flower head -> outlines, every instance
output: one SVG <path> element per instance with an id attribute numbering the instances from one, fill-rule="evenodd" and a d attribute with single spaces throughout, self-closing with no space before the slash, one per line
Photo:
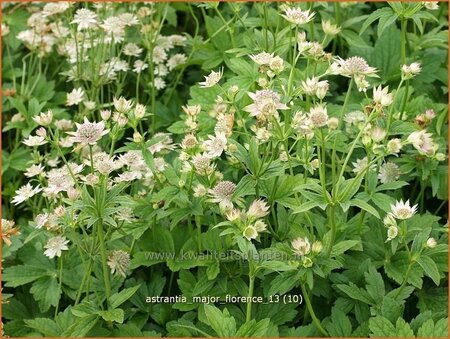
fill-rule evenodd
<path id="1" fill-rule="evenodd" d="M 398 233 L 398 227 L 394 226 L 390 226 L 387 231 L 387 240 L 385 241 L 390 241 L 395 238 L 397 237 Z"/>
<path id="2" fill-rule="evenodd" d="M 11 202 L 16 205 L 17 205 L 27 200 L 32 197 L 36 194 L 43 190 L 39 186 L 39 185 L 34 188 L 32 187 L 30 183 L 28 183 L 17 190 L 16 189 L 15 195 Z"/>
<path id="3" fill-rule="evenodd" d="M 248 240 L 251 241 L 252 239 L 256 239 L 258 235 L 258 233 L 255 227 L 251 225 L 250 225 L 246 227 L 243 232 L 243 236 Z"/>
<path id="4" fill-rule="evenodd" d="M 214 136 L 210 135 L 209 136 L 209 140 L 204 141 L 203 146 L 206 150 L 206 155 L 211 158 L 220 157 L 220 156 L 227 148 L 227 139 L 224 134 L 220 133 Z"/>
<path id="5" fill-rule="evenodd" d="M 341 31 L 341 28 L 336 25 L 332 24 L 331 23 L 329 20 L 325 21 L 326 20 L 322 20 L 322 28 L 325 34 L 328 35 L 333 36 L 337 34 Z"/>
<path id="6" fill-rule="evenodd" d="M 263 122 L 269 121 L 273 117 L 277 118 L 278 114 L 277 110 L 281 109 L 287 109 L 288 107 L 284 104 L 280 102 L 280 96 L 275 92 L 271 90 L 261 90 L 254 93 L 247 93 L 254 102 L 252 104 L 245 107 L 244 110 L 250 113 L 250 115 L 255 117 L 259 120 Z"/>
<path id="7" fill-rule="evenodd" d="M 430 156 L 433 155 L 436 151 L 436 146 L 433 141 L 431 137 L 432 135 L 431 133 L 427 133 L 424 129 L 420 131 L 416 131 L 412 133 L 408 136 L 407 141 L 413 145 L 419 152 L 419 153 Z"/>
<path id="8" fill-rule="evenodd" d="M 44 247 L 46 249 L 44 253 L 47 256 L 51 259 L 55 257 L 55 256 L 60 257 L 62 253 L 63 250 L 68 250 L 67 243 L 70 241 L 65 239 L 67 238 L 60 236 L 56 236 L 54 237 L 49 239 L 47 243 Z"/>
<path id="9" fill-rule="evenodd" d="M 379 88 L 373 88 L 373 98 L 375 103 L 380 105 L 384 107 L 391 105 L 393 101 L 393 95 L 390 93 L 388 93 L 388 86 L 384 88 L 381 87 L 381 85 L 377 87 Z"/>
<path id="10" fill-rule="evenodd" d="M 394 163 L 390 162 L 387 162 L 381 166 L 378 176 L 378 179 L 379 177 L 381 183 L 387 183 L 397 181 L 400 175 L 400 170 L 398 166 Z"/>
<path id="11" fill-rule="evenodd" d="M 310 12 L 309 10 L 302 11 L 301 9 L 297 8 L 286 8 L 285 10 L 285 14 L 281 16 L 287 20 L 288 21 L 296 25 L 303 25 L 311 21 L 315 14 L 314 12 Z"/>
<path id="12" fill-rule="evenodd" d="M 205 76 L 205 81 L 199 83 L 200 87 L 205 88 L 212 87 L 218 83 L 222 77 L 223 75 L 223 68 L 220 68 L 218 72 L 212 71 L 211 72 L 208 76 Z"/>
<path id="13" fill-rule="evenodd" d="M 84 97 L 84 92 L 82 88 L 75 88 L 77 89 L 73 89 L 72 92 L 68 93 L 67 96 L 66 105 L 69 106 L 77 105 L 83 101 Z"/>
<path id="14" fill-rule="evenodd" d="M 391 213 L 394 218 L 401 220 L 405 220 L 411 218 L 416 212 L 418 204 L 411 207 L 408 199 L 406 202 L 402 202 L 404 201 L 402 200 L 395 202 L 395 205 L 391 205 Z"/>
<path id="15" fill-rule="evenodd" d="M 209 190 L 209 193 L 212 198 L 211 201 L 213 202 L 217 202 L 219 203 L 225 201 L 230 201 L 232 196 L 235 192 L 236 186 L 233 182 L 229 181 L 220 181 L 220 182 L 216 184 L 214 188 Z"/>
<path id="16" fill-rule="evenodd" d="M 260 199 L 252 202 L 247 212 L 247 216 L 251 218 L 255 218 L 256 219 L 261 218 L 265 216 L 269 213 L 269 207 L 266 203 L 266 202 Z"/>
<path id="17" fill-rule="evenodd" d="M 348 77 L 359 75 L 371 77 L 377 77 L 376 72 L 378 71 L 374 68 L 369 66 L 366 60 L 361 57 L 355 56 L 345 59 L 338 57 L 333 65 L 332 63 L 332 73 L 342 75 Z"/>
<path id="18" fill-rule="evenodd" d="M 307 237 L 301 238 L 303 237 L 299 237 L 299 238 L 294 239 L 291 243 L 293 250 L 293 252 L 297 255 L 303 256 L 309 254 L 311 250 L 311 245 Z"/>
<path id="19" fill-rule="evenodd" d="M 111 274 L 117 273 L 115 274 L 120 275 L 123 277 L 126 277 L 126 272 L 129 266 L 130 260 L 130 256 L 127 252 L 120 250 L 114 250 L 109 254 L 107 263 L 111 270 Z"/>
<path id="20" fill-rule="evenodd" d="M 77 128 L 77 132 L 66 132 L 70 135 L 72 135 L 71 140 L 82 145 L 94 145 L 105 135 L 109 133 L 109 129 L 105 129 L 105 125 L 104 121 L 97 123 L 93 122 L 89 122 L 85 116 L 84 120 L 84 124 L 80 124 L 76 123 Z"/>
<path id="21" fill-rule="evenodd" d="M 97 14 L 90 10 L 85 8 L 82 8 L 77 10 L 74 16 L 74 20 L 70 23 L 74 23 L 78 25 L 77 29 L 79 31 L 87 29 L 96 27 L 97 23 Z"/>

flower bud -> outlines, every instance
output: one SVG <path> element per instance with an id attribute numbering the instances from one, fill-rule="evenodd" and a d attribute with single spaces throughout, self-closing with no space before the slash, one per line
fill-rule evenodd
<path id="1" fill-rule="evenodd" d="M 430 239 L 429 237 L 426 243 L 426 246 L 429 248 L 435 248 L 437 244 L 436 240 L 434 238 L 430 237 Z"/>

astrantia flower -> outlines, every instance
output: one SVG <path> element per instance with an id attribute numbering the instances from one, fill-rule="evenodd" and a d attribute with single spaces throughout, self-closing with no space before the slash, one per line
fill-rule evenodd
<path id="1" fill-rule="evenodd" d="M 421 72 L 421 64 L 417 62 L 414 62 L 409 65 L 403 65 L 402 68 L 402 74 L 405 79 L 410 79 L 417 75 Z"/>
<path id="2" fill-rule="evenodd" d="M 251 239 L 256 239 L 258 235 L 258 233 L 255 227 L 251 225 L 245 228 L 243 232 L 243 236 L 249 241 L 253 240 Z"/>
<path id="3" fill-rule="evenodd" d="M 73 89 L 72 92 L 71 92 L 67 94 L 66 105 L 68 106 L 77 105 L 83 101 L 84 97 L 84 92 L 82 88 L 75 88 L 77 89 Z"/>
<path id="4" fill-rule="evenodd" d="M 134 72 L 139 74 L 140 73 L 144 70 L 148 68 L 148 64 L 141 60 L 136 60 L 133 65 L 133 70 Z"/>
<path id="5" fill-rule="evenodd" d="M 30 166 L 24 174 L 25 176 L 29 178 L 32 177 L 37 176 L 43 173 L 44 171 L 44 167 L 40 164 L 38 165 L 34 165 Z"/>
<path id="6" fill-rule="evenodd" d="M 254 224 L 254 226 L 258 233 L 265 232 L 267 229 L 267 224 L 263 221 L 261 220 L 257 220 Z"/>
<path id="7" fill-rule="evenodd" d="M 26 183 L 28 184 L 24 185 L 15 192 L 16 195 L 14 197 L 11 202 L 16 205 L 17 205 L 27 200 L 32 197 L 36 194 L 43 190 L 39 186 L 39 185 L 34 188 L 32 187 L 30 183 Z"/>
<path id="8" fill-rule="evenodd" d="M 274 53 L 270 54 L 266 52 L 261 52 L 261 53 L 254 55 L 249 55 L 250 58 L 256 63 L 261 66 L 264 65 L 268 65 L 273 57 Z"/>
<path id="9" fill-rule="evenodd" d="M 69 8 L 70 4 L 69 2 L 60 1 L 60 2 L 49 3 L 45 4 L 45 5 L 42 12 L 43 16 L 45 17 L 57 14 L 63 12 Z"/>
<path id="10" fill-rule="evenodd" d="M 334 74 L 339 74 L 348 77 L 359 75 L 371 77 L 377 77 L 376 72 L 378 71 L 374 68 L 369 66 L 363 58 L 356 56 L 345 59 L 338 57 L 335 62 L 331 67 Z"/>
<path id="11" fill-rule="evenodd" d="M 416 212 L 418 204 L 411 207 L 408 199 L 405 203 L 401 200 L 397 201 L 395 205 L 391 205 L 391 214 L 397 219 L 403 220 L 411 218 Z"/>
<path id="12" fill-rule="evenodd" d="M 206 155 L 212 158 L 217 157 L 219 157 L 227 148 L 227 139 L 224 134 L 219 134 L 214 136 L 210 135 L 209 136 L 209 140 L 204 141 L 203 146 L 206 151 Z"/>
<path id="13" fill-rule="evenodd" d="M 207 76 L 205 76 L 205 81 L 199 83 L 200 87 L 205 88 L 212 87 L 218 83 L 222 77 L 223 75 L 223 68 L 217 72 L 213 71 Z"/>
<path id="14" fill-rule="evenodd" d="M 41 112 L 38 116 L 34 116 L 33 119 L 38 125 L 42 126 L 46 126 L 50 125 L 53 119 L 53 114 L 52 110 L 48 110 L 47 113 Z"/>
<path id="15" fill-rule="evenodd" d="M 205 155 L 197 155 L 192 158 L 192 162 L 194 166 L 196 173 L 200 175 L 208 175 L 210 174 L 214 171 L 214 167 L 215 166 L 211 165 L 211 158 Z"/>
<path id="16" fill-rule="evenodd" d="M 301 238 L 303 237 L 301 237 L 294 239 L 291 243 L 291 245 L 295 254 L 302 256 L 309 254 L 311 250 L 311 245 L 307 237 Z"/>
<path id="17" fill-rule="evenodd" d="M 253 201 L 249 208 L 247 212 L 247 216 L 251 218 L 255 218 L 255 219 L 264 217 L 265 216 L 269 213 L 269 207 L 264 200 L 256 200 L 254 201 Z"/>
<path id="18" fill-rule="evenodd" d="M 318 105 L 316 106 L 311 108 L 308 116 L 313 126 L 318 128 L 326 126 L 328 119 L 327 108 L 322 105 Z"/>
<path id="19" fill-rule="evenodd" d="M 72 135 L 71 140 L 76 143 L 79 143 L 84 146 L 87 145 L 94 145 L 105 135 L 109 133 L 109 129 L 105 129 L 105 125 L 104 121 L 97 123 L 93 122 L 89 122 L 85 116 L 84 120 L 84 124 L 80 124 L 76 123 L 77 128 L 76 132 L 67 132 L 67 134 Z"/>
<path id="20" fill-rule="evenodd" d="M 368 165 L 368 159 L 369 158 L 365 157 L 361 159 L 357 159 L 356 162 L 352 162 L 352 163 L 354 167 L 353 172 L 357 174 L 365 170 Z M 375 168 L 375 164 L 373 164 L 370 166 L 370 170 L 371 169 Z"/>
<path id="21" fill-rule="evenodd" d="M 74 20 L 70 23 L 74 23 L 78 25 L 77 30 L 78 28 L 78 31 L 86 29 L 93 28 L 97 25 L 97 14 L 94 12 L 90 10 L 85 8 L 82 8 L 77 10 L 74 16 Z"/>
<path id="22" fill-rule="evenodd" d="M 429 156 L 434 154 L 436 150 L 436 147 L 431 137 L 432 135 L 431 133 L 427 133 L 424 129 L 420 131 L 416 131 L 412 133 L 408 136 L 407 141 L 413 145 L 421 154 L 427 155 Z"/>
<path id="23" fill-rule="evenodd" d="M 21 233 L 17 227 L 13 227 L 15 226 L 15 222 L 12 220 L 1 219 L 1 228 L 2 238 L 6 245 L 9 246 L 11 245 L 11 236 L 18 235 L 22 234 Z"/>
<path id="24" fill-rule="evenodd" d="M 388 86 L 384 88 L 381 87 L 381 85 L 376 88 L 375 86 L 373 89 L 373 99 L 376 104 L 379 104 L 384 107 L 391 105 L 393 101 L 393 97 L 391 93 L 388 93 Z"/>
<path id="25" fill-rule="evenodd" d="M 62 253 L 63 250 L 68 250 L 67 244 L 69 243 L 69 240 L 66 240 L 66 238 L 61 236 L 56 236 L 50 239 L 49 239 L 47 243 L 44 247 L 46 249 L 44 253 L 47 256 L 51 259 L 55 257 L 55 256 L 60 257 Z"/>
<path id="26" fill-rule="evenodd" d="M 437 245 L 437 241 L 433 238 L 431 237 L 427 239 L 426 246 L 429 248 L 435 248 Z"/>
<path id="27" fill-rule="evenodd" d="M 114 97 L 113 99 L 113 103 L 114 107 L 117 111 L 117 112 L 125 114 L 129 112 L 132 109 L 133 105 L 133 101 L 131 100 L 127 100 L 123 97 L 122 96 L 118 98 Z"/>
<path id="28" fill-rule="evenodd" d="M 310 12 L 309 10 L 302 11 L 301 9 L 297 8 L 287 8 L 284 15 L 281 15 L 288 21 L 296 25 L 303 25 L 311 21 L 315 14 L 314 12 Z"/>
<path id="29" fill-rule="evenodd" d="M 439 2 L 437 1 L 423 1 L 422 3 L 426 9 L 427 8 L 429 10 L 438 10 L 439 8 Z"/>
<path id="30" fill-rule="evenodd" d="M 47 142 L 44 137 L 38 136 L 30 136 L 22 142 L 29 147 L 35 147 L 46 144 Z"/>
<path id="31" fill-rule="evenodd" d="M 186 55 L 184 54 L 178 53 L 174 55 L 167 61 L 167 66 L 169 70 L 172 70 L 178 66 L 183 64 L 186 63 L 187 59 Z"/>
<path id="32" fill-rule="evenodd" d="M 259 120 L 263 122 L 270 121 L 272 117 L 278 118 L 278 114 L 277 110 L 289 109 L 286 105 L 280 102 L 280 96 L 275 92 L 271 90 L 261 90 L 254 93 L 248 93 L 249 97 L 254 101 L 253 104 L 247 106 L 243 109 L 251 114 L 250 115 L 255 117 Z"/>
<path id="33" fill-rule="evenodd" d="M 229 181 L 220 181 L 214 188 L 209 190 L 209 193 L 212 198 L 211 202 L 217 202 L 219 203 L 225 201 L 230 201 L 232 196 L 235 192 L 236 186 L 233 182 Z"/>
<path id="34" fill-rule="evenodd" d="M 154 85 L 157 90 L 161 90 L 165 88 L 166 87 L 166 83 L 165 80 L 159 77 L 158 77 L 154 79 Z"/>
<path id="35" fill-rule="evenodd" d="M 329 21 L 322 20 L 322 28 L 325 34 L 328 35 L 333 36 L 337 34 L 341 31 L 341 28 L 336 25 L 333 24 Z"/>
<path id="36" fill-rule="evenodd" d="M 390 226 L 387 231 L 387 240 L 385 241 L 390 241 L 395 238 L 397 237 L 398 233 L 398 227 L 394 226 Z"/>
<path id="37" fill-rule="evenodd" d="M 129 266 L 130 260 L 130 256 L 127 252 L 120 250 L 114 250 L 109 254 L 108 258 L 108 262 L 107 263 L 111 270 L 111 274 L 115 273 L 122 276 L 122 277 L 126 277 L 126 272 Z"/>
<path id="38" fill-rule="evenodd" d="M 204 185 L 200 184 L 198 184 L 194 189 L 194 196 L 197 197 L 201 197 L 206 195 L 207 191 L 206 187 Z"/>
<path id="39" fill-rule="evenodd" d="M 143 49 L 138 46 L 137 44 L 133 43 L 128 43 L 124 46 L 123 51 L 124 55 L 137 57 L 142 53 Z"/>
<path id="40" fill-rule="evenodd" d="M 394 139 L 389 140 L 387 144 L 387 149 L 390 154 L 392 154 L 396 155 L 400 152 L 402 148 L 402 144 L 400 139 L 396 138 L 392 138 Z"/>
<path id="41" fill-rule="evenodd" d="M 391 162 L 387 162 L 381 166 L 378 176 L 378 179 L 379 177 L 381 183 L 387 183 L 397 181 L 400 175 L 400 171 L 399 167 L 395 164 Z"/>

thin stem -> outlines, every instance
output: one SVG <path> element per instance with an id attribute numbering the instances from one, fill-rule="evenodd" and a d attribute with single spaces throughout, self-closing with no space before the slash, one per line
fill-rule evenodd
<path id="1" fill-rule="evenodd" d="M 251 275 L 249 275 L 249 282 L 248 299 L 246 311 L 246 322 L 249 322 L 251 319 L 252 306 L 252 302 L 254 286 L 255 276 Z"/>
<path id="2" fill-rule="evenodd" d="M 337 232 L 336 225 L 336 207 L 330 203 L 329 208 L 329 213 L 330 227 L 331 233 L 330 240 L 327 246 L 326 255 L 326 256 L 330 256 L 335 240 L 336 236 L 336 230 Z"/>
<path id="3" fill-rule="evenodd" d="M 54 313 L 55 320 L 58 313 L 58 310 L 61 297 L 62 287 L 62 279 L 63 261 L 63 254 L 61 254 L 61 256 L 59 259 L 59 277 L 58 296 L 58 300 L 55 309 L 55 315 Z"/>
<path id="4" fill-rule="evenodd" d="M 405 91 L 401 108 L 400 112 L 400 116 L 399 120 L 401 120 L 403 119 L 403 115 L 405 111 L 405 108 L 408 96 L 409 88 L 409 80 L 407 80 L 406 83 L 405 87 Z"/>
<path id="5" fill-rule="evenodd" d="M 407 19 L 403 17 L 401 17 L 401 58 L 402 64 L 405 64 L 406 62 L 406 35 Z"/>
<path id="6" fill-rule="evenodd" d="M 301 283 L 301 288 L 304 300 L 305 300 L 307 308 L 310 314 L 314 324 L 319 331 L 325 336 L 329 336 L 329 335 L 325 329 L 321 326 L 321 322 L 320 321 L 315 314 L 314 310 L 312 306 L 307 292 L 305 286 Z"/>
<path id="7" fill-rule="evenodd" d="M 105 242 L 104 236 L 103 223 L 101 218 L 97 223 L 97 227 L 98 235 L 100 246 L 100 251 L 102 262 L 103 276 L 104 280 L 107 303 L 108 307 L 110 301 L 109 301 L 111 294 L 110 276 L 108 275 L 110 274 L 107 263 L 107 258 Z"/>

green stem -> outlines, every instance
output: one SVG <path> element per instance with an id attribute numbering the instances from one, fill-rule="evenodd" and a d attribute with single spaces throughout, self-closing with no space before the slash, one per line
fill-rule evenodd
<path id="1" fill-rule="evenodd" d="M 399 120 L 402 120 L 404 112 L 405 112 L 405 108 L 409 91 L 409 80 L 406 80 L 405 91 L 401 108 L 400 112 L 400 116 Z"/>
<path id="2" fill-rule="evenodd" d="M 407 19 L 406 19 L 403 17 L 401 17 L 401 60 L 402 64 L 405 64 L 406 62 L 406 35 Z"/>
<path id="3" fill-rule="evenodd" d="M 337 232 L 336 225 L 336 207 L 330 203 L 329 208 L 329 213 L 330 227 L 331 233 L 330 240 L 328 243 L 326 252 L 326 256 L 330 256 L 335 240 L 336 236 L 336 230 Z"/>
<path id="4" fill-rule="evenodd" d="M 61 254 L 61 256 L 59 259 L 59 277 L 58 296 L 58 300 L 55 309 L 55 315 L 54 313 L 55 320 L 58 313 L 58 310 L 61 297 L 62 287 L 62 279 L 63 261 L 63 254 Z"/>
<path id="5" fill-rule="evenodd" d="M 329 335 L 325 329 L 321 326 L 321 322 L 320 321 L 315 314 L 314 310 L 312 306 L 305 287 L 302 283 L 301 285 L 301 288 L 304 300 L 305 300 L 307 308 L 310 314 L 314 324 L 319 331 L 325 336 L 329 336 Z"/>
<path id="6" fill-rule="evenodd" d="M 247 302 L 246 315 L 246 322 L 248 322 L 251 320 L 252 304 L 251 299 L 253 296 L 254 284 L 255 278 L 253 275 L 249 275 L 249 286 L 248 295 L 249 301 Z"/>
<path id="7" fill-rule="evenodd" d="M 107 258 L 105 242 L 104 236 L 103 223 L 101 218 L 97 223 L 97 227 L 100 246 L 100 251 L 102 263 L 103 276 L 104 280 L 107 303 L 108 307 L 110 305 L 109 304 L 111 293 L 110 274 L 107 263 Z"/>

